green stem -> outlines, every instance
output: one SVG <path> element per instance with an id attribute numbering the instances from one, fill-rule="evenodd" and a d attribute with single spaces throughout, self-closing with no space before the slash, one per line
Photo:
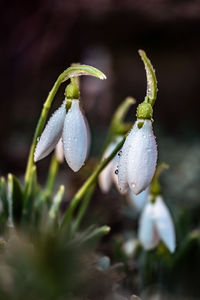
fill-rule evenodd
<path id="1" fill-rule="evenodd" d="M 136 101 L 135 99 L 131 97 L 127 97 L 119 106 L 116 110 L 111 121 L 108 132 L 105 144 L 103 148 L 101 157 L 100 162 L 102 158 L 104 152 L 107 147 L 111 142 L 112 141 L 114 136 L 118 135 L 119 126 L 120 127 L 124 129 L 125 129 L 126 125 L 122 122 L 127 112 L 131 105 L 133 105 Z M 95 189 L 96 184 L 93 184 L 88 191 L 83 200 L 73 224 L 72 233 L 73 234 L 76 232 L 87 208 L 93 193 Z"/>
<path id="2" fill-rule="evenodd" d="M 52 88 L 43 106 L 43 108 L 37 125 L 33 139 L 32 144 L 29 155 L 25 174 L 25 191 L 27 190 L 30 179 L 31 174 L 31 170 L 34 164 L 34 153 L 37 142 L 38 137 L 40 136 L 44 127 L 48 113 L 55 95 L 60 87 L 61 83 L 72 77 L 76 77 L 82 75 L 89 75 L 94 76 L 100 79 L 106 79 L 106 77 L 102 72 L 95 68 L 90 66 L 84 65 L 77 65 L 68 68 L 62 73 L 60 75 L 57 79 Z"/>
<path id="3" fill-rule="evenodd" d="M 73 222 L 72 235 L 74 235 L 76 231 L 77 233 L 77 231 L 79 227 L 86 210 L 93 194 L 94 190 L 96 186 L 94 183 L 88 190 L 82 202 L 77 215 L 74 224 Z"/>
<path id="4" fill-rule="evenodd" d="M 99 163 L 99 164 L 91 175 L 86 181 L 83 185 L 78 191 L 75 195 L 71 202 L 71 203 L 64 216 L 61 224 L 61 228 L 62 228 L 68 224 L 70 223 L 71 219 L 76 208 L 79 203 L 83 197 L 88 191 L 88 190 L 96 180 L 98 176 L 100 173 L 104 168 L 117 153 L 119 151 L 123 144 L 125 140 L 125 137 L 116 147 L 113 151 L 106 159 Z"/>
<path id="5" fill-rule="evenodd" d="M 53 155 L 51 161 L 49 169 L 47 181 L 46 186 L 46 198 L 44 199 L 48 200 L 49 196 L 52 194 L 54 186 L 56 176 L 57 176 L 59 166 L 59 162 L 56 157 L 57 156 Z"/>
<path id="6" fill-rule="evenodd" d="M 131 105 L 135 104 L 136 102 L 136 100 L 132 97 L 127 97 L 118 107 L 115 112 L 112 118 L 109 128 L 106 140 L 102 151 L 102 156 L 106 149 L 113 139 L 114 136 L 119 135 L 119 131 L 125 131 L 123 130 L 127 131 L 127 125 L 126 127 L 123 121 Z M 128 132 L 124 132 L 123 133 L 123 134 L 126 133 Z"/>

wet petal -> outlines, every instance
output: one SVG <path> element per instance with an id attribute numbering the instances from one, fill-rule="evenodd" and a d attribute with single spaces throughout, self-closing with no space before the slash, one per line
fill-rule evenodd
<path id="1" fill-rule="evenodd" d="M 34 160 L 35 162 L 45 157 L 53 151 L 53 150 L 56 146 L 61 136 L 65 117 L 66 113 L 65 105 L 65 101 L 64 101 L 61 107 L 57 110 L 55 112 L 51 117 L 48 122 L 37 144 L 34 155 Z"/>
<path id="2" fill-rule="evenodd" d="M 156 199 L 154 210 L 154 219 L 155 225 L 159 234 L 160 238 L 165 244 L 169 250 L 170 252 L 174 252 L 175 248 L 175 231 L 172 219 L 170 215 L 169 211 L 162 198 L 163 197 L 158 196 Z"/>
<path id="3" fill-rule="evenodd" d="M 81 168 L 85 161 L 88 149 L 88 143 L 87 130 L 84 118 L 82 113 L 79 107 L 79 100 L 72 100 L 72 104 L 71 107 L 67 113 L 65 118 L 62 137 L 65 158 L 68 164 L 73 171 L 76 172 Z"/>
<path id="4" fill-rule="evenodd" d="M 138 128 L 138 123 L 143 121 L 141 120 L 135 123 L 133 130 L 133 132 L 130 143 L 131 145 L 128 150 L 127 167 L 127 178 L 129 186 L 134 193 L 137 194 L 141 192 L 149 186 L 155 171 L 157 159 L 157 147 L 154 135 L 152 129 L 152 122 L 149 120 L 144 120 L 144 123 L 141 129 Z"/>
<path id="5" fill-rule="evenodd" d="M 117 154 L 113 159 L 112 177 L 112 180 L 119 193 L 124 194 L 120 188 L 118 178 L 118 174 L 119 170 L 118 172 L 119 161 L 119 157 Z"/>
<path id="6" fill-rule="evenodd" d="M 141 243 L 146 250 L 149 250 L 154 248 L 158 245 L 159 241 L 159 237 L 155 226 L 154 223 L 154 204 L 153 204 L 149 202 L 145 207 L 141 215 L 139 223 L 139 231 L 138 236 Z"/>
<path id="7" fill-rule="evenodd" d="M 112 178 L 113 166 L 113 162 L 111 161 L 103 170 L 100 174 L 99 177 L 98 181 L 99 183 L 100 188 L 103 193 L 107 193 L 110 189 L 112 185 Z"/>
<path id="8" fill-rule="evenodd" d="M 117 171 L 118 165 L 118 160 L 119 156 L 117 155 L 115 155 L 115 156 L 102 171 L 99 176 L 99 185 L 102 191 L 102 192 L 107 193 L 110 189 L 112 185 L 112 183 L 113 181 L 118 189 L 119 189 L 119 187 L 117 175 L 115 172 Z M 113 151 L 117 145 L 118 143 L 122 141 L 123 138 L 124 137 L 119 135 L 116 139 L 116 140 L 110 143 L 110 144 L 104 152 L 102 160 L 106 159 Z"/>
<path id="9" fill-rule="evenodd" d="M 99 178 L 99 185 L 102 191 L 102 192 L 107 193 L 110 189 L 112 185 L 114 173 L 117 168 L 117 163 L 115 157 L 107 164 L 107 165 L 100 174 L 98 180 Z M 115 148 L 117 144 L 116 142 L 112 142 L 107 148 L 104 153 L 103 156 L 102 160 L 106 159 L 112 152 Z"/>
<path id="10" fill-rule="evenodd" d="M 119 157 L 118 172 L 118 182 L 122 193 L 126 193 L 127 192 L 129 187 L 128 184 L 127 174 L 127 170 L 128 154 L 131 147 L 132 139 L 132 138 L 134 134 L 134 126 L 133 129 L 132 129 L 127 137 L 123 146 L 119 153 Z"/>
<path id="11" fill-rule="evenodd" d="M 89 124 L 87 119 L 83 113 L 83 115 L 87 131 L 87 150 L 86 159 L 89 155 L 91 144 L 91 133 Z"/>

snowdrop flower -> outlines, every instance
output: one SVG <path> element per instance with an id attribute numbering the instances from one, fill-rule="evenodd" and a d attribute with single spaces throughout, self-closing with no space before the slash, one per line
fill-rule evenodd
<path id="1" fill-rule="evenodd" d="M 143 211 L 141 217 L 139 224 L 139 239 L 146 250 L 154 249 L 158 244 L 160 240 L 164 243 L 171 253 L 173 253 L 175 249 L 175 231 L 174 227 L 173 222 L 168 209 L 163 200 L 161 196 L 157 196 L 154 203 L 148 202 Z"/>
<path id="2" fill-rule="evenodd" d="M 88 149 L 88 131 L 84 116 L 80 108 L 78 99 L 67 99 L 67 97 L 61 106 L 53 115 L 48 122 L 37 144 L 34 155 L 34 161 L 36 162 L 45 157 L 52 152 L 58 143 L 61 137 L 62 137 L 64 155 L 67 162 L 71 169 L 76 172 L 82 167 L 85 161 L 87 155 Z"/>
<path id="3" fill-rule="evenodd" d="M 127 195 L 129 203 L 129 204 L 135 208 L 137 212 L 141 212 L 145 206 L 147 202 L 149 194 L 149 187 L 146 188 L 146 189 L 137 195 L 131 190 L 129 189 L 128 195 Z"/>
<path id="4" fill-rule="evenodd" d="M 103 193 L 107 193 L 110 189 L 114 182 L 118 190 L 120 190 L 119 186 L 116 172 L 118 165 L 119 155 L 116 155 L 107 165 L 100 174 L 98 178 L 99 185 L 101 190 Z M 110 144 L 106 149 L 103 155 L 103 156 L 102 160 L 106 159 L 113 151 L 119 142 L 121 142 L 123 138 L 123 136 L 118 136 L 115 141 L 111 142 Z"/>
<path id="5" fill-rule="evenodd" d="M 152 128 L 152 123 L 151 119 L 138 119 L 135 123 L 132 129 L 127 137 L 125 142 L 122 148 L 122 153 L 119 160 L 118 174 L 118 178 L 120 189 L 121 187 L 122 192 L 126 192 L 129 188 L 136 194 L 138 194 L 144 190 L 149 186 L 154 174 L 156 168 L 157 156 L 157 147 L 154 134 Z"/>

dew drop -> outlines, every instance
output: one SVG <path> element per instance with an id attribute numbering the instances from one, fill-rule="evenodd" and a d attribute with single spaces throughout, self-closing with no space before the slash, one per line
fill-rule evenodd
<path id="1" fill-rule="evenodd" d="M 121 149 L 118 153 L 118 156 L 121 156 L 122 152 L 122 151 Z"/>
<path id="2" fill-rule="evenodd" d="M 135 188 L 136 184 L 135 183 L 131 183 L 133 190 Z"/>

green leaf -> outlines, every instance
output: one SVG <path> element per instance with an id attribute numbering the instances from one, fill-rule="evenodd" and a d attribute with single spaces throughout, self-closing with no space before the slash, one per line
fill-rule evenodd
<path id="1" fill-rule="evenodd" d="M 151 102 L 149 103 L 153 106 L 155 102 L 157 95 L 157 81 L 154 68 L 153 67 L 151 63 L 151 62 L 146 55 L 146 54 L 143 50 L 139 50 L 139 55 L 140 55 L 145 67 L 147 79 L 147 89 L 146 96 L 147 102 Z"/>
<path id="2" fill-rule="evenodd" d="M 34 201 L 35 200 L 39 190 L 39 187 L 37 181 L 37 177 L 36 166 L 33 166 L 31 170 L 30 177 L 30 181 L 28 187 L 28 188 L 25 192 L 24 198 L 23 213 L 22 211 L 23 217 L 23 222 L 29 220 L 31 216 L 33 210 L 32 209 Z"/>
<path id="3" fill-rule="evenodd" d="M 95 228 L 95 226 L 92 226 L 88 228 L 84 231 L 76 235 L 75 236 L 68 244 L 71 245 L 75 245 L 78 247 L 82 246 L 86 246 L 91 245 L 89 246 L 94 247 L 101 238 L 105 235 L 109 234 L 110 230 L 110 227 L 105 225 L 106 226 L 98 227 L 100 228 Z"/>
<path id="4" fill-rule="evenodd" d="M 53 202 L 49 211 L 49 217 L 51 221 L 52 222 L 54 223 L 58 221 L 58 217 L 60 205 L 64 195 L 64 191 L 65 191 L 64 185 L 61 185 L 58 191 L 54 197 L 53 200 Z"/>
<path id="5" fill-rule="evenodd" d="M 20 184 L 18 180 L 14 175 L 10 174 L 8 174 L 8 198 L 9 216 L 8 221 L 10 226 L 12 227 L 14 222 L 14 224 L 18 224 L 21 218 L 22 213 L 23 201 L 23 192 Z"/>
<path id="6" fill-rule="evenodd" d="M 0 198 L 2 202 L 3 208 L 3 213 L 7 219 L 8 217 L 8 208 L 7 193 L 6 182 L 4 177 L 1 177 L 0 180 Z"/>

